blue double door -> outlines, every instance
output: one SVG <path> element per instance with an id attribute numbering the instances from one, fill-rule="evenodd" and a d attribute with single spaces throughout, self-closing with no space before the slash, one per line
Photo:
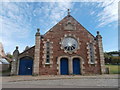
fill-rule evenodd
<path id="1" fill-rule="evenodd" d="M 30 58 L 24 58 L 20 60 L 19 65 L 19 75 L 32 75 L 32 74 L 33 60 Z"/>
<path id="2" fill-rule="evenodd" d="M 69 73 L 69 68 L 68 59 L 66 58 L 62 58 L 60 61 L 60 71 L 61 75 L 68 75 Z M 74 75 L 78 75 L 81 74 L 80 69 L 80 59 L 78 58 L 74 58 L 72 63 L 73 67 L 73 73 Z"/>

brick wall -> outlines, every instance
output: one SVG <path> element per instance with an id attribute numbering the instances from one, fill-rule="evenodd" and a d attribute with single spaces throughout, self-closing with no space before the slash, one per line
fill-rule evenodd
<path id="1" fill-rule="evenodd" d="M 70 17 L 65 17 L 63 20 L 56 25 L 48 32 L 44 35 L 44 39 L 42 39 L 41 46 L 41 50 L 40 54 L 42 54 L 39 56 L 44 56 L 43 49 L 43 47 L 44 43 L 42 42 L 46 42 L 49 39 L 50 42 L 53 42 L 52 47 L 53 47 L 52 51 L 53 49 L 53 58 L 50 60 L 53 62 L 52 65 L 45 65 L 45 63 L 41 63 L 45 60 L 44 59 L 43 57 L 40 57 L 40 75 L 43 74 L 57 74 L 58 70 L 57 69 L 57 58 L 63 55 L 69 56 L 69 57 L 77 55 L 82 57 L 84 59 L 84 63 L 83 66 L 85 67 L 84 72 L 85 70 L 85 74 L 100 74 L 100 59 L 99 54 L 98 45 L 96 41 L 94 36 L 89 33 L 84 27 L 77 22 L 74 18 Z M 65 53 L 63 49 L 59 48 L 61 47 L 60 41 L 61 43 L 61 38 L 64 38 L 64 35 L 70 35 L 71 33 L 71 36 L 76 36 L 74 37 L 79 38 L 79 44 L 80 42 L 79 46 L 81 48 L 77 50 L 77 52 L 72 53 L 74 54 Z M 94 60 L 98 62 L 94 65 L 88 64 L 88 55 L 87 53 L 88 51 L 86 47 L 87 47 L 87 43 L 89 43 L 91 41 L 95 42 L 96 52 L 96 56 L 95 54 L 96 58 L 96 59 Z M 68 21 L 72 21 L 70 22 L 75 26 L 75 30 L 63 30 L 65 29 L 64 27 L 66 26 L 64 26 Z"/>
<path id="2" fill-rule="evenodd" d="M 99 50 L 98 43 L 95 37 L 91 34 L 78 22 L 72 17 L 70 16 L 71 17 L 66 16 L 66 17 L 52 28 L 45 34 L 41 40 L 40 45 L 40 52 L 39 73 L 41 75 L 57 75 L 59 71 L 60 67 L 59 69 L 58 59 L 59 60 L 58 58 L 62 56 L 72 57 L 77 56 L 81 57 L 84 60 L 80 63 L 82 63 L 82 70 L 84 73 L 85 74 L 100 74 L 101 72 L 100 59 L 100 55 Z M 68 53 L 65 52 L 64 49 L 61 48 L 61 42 L 64 38 L 66 36 L 70 36 L 76 38 L 79 44 L 79 48 L 74 52 L 72 54 Z M 94 43 L 95 51 L 95 64 L 90 64 L 89 61 L 89 53 L 88 48 L 87 48 L 89 43 L 92 43 L 90 42 Z M 45 56 L 45 45 L 47 41 L 49 41 L 51 45 L 50 58 L 50 64 L 46 64 L 45 61 L 46 60 Z M 33 46 L 33 47 L 25 51 L 19 55 L 19 59 L 25 56 L 29 56 L 33 58 L 34 58 L 35 48 L 35 46 Z M 70 21 L 71 25 L 70 27 L 66 26 Z M 67 29 L 71 29 L 72 30 L 67 30 Z"/>

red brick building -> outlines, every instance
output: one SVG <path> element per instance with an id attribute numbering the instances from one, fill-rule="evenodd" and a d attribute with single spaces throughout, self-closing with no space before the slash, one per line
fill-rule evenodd
<path id="1" fill-rule="evenodd" d="M 14 58 L 12 59 L 14 59 L 12 67 L 11 74 L 18 75 L 77 75 L 96 74 L 100 74 L 104 73 L 104 58 L 102 44 L 102 38 L 98 31 L 97 34 L 97 36 L 95 37 L 88 31 L 76 20 L 70 15 L 68 14 L 66 17 L 59 22 L 46 33 L 43 35 L 40 34 L 39 29 L 37 29 L 37 32 L 35 36 L 36 37 L 35 46 L 32 47 L 19 54 L 18 47 L 16 49 L 13 54 Z"/>

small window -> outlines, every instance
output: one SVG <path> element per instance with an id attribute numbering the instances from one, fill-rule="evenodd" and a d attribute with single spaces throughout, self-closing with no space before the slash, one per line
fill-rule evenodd
<path id="1" fill-rule="evenodd" d="M 95 62 L 94 55 L 94 48 L 92 43 L 91 42 L 89 48 L 90 46 L 90 62 L 93 63 Z"/>
<path id="2" fill-rule="evenodd" d="M 49 56 L 48 54 L 46 58 L 49 58 Z"/>
<path id="3" fill-rule="evenodd" d="M 50 42 L 47 42 L 46 45 L 46 63 L 50 63 Z"/>
<path id="4" fill-rule="evenodd" d="M 46 63 L 50 63 L 48 57 L 46 60 Z"/>
<path id="5" fill-rule="evenodd" d="M 47 51 L 47 54 L 49 54 L 49 51 Z"/>
<path id="6" fill-rule="evenodd" d="M 49 49 L 50 44 L 48 41 L 46 44 L 47 49 L 48 47 Z"/>
<path id="7" fill-rule="evenodd" d="M 71 22 L 68 22 L 68 24 L 71 24 Z"/>

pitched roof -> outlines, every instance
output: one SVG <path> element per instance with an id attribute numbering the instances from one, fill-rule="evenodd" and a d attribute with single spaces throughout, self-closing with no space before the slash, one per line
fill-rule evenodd
<path id="1" fill-rule="evenodd" d="M 9 64 L 9 62 L 4 58 L 0 58 L 0 64 Z"/>

